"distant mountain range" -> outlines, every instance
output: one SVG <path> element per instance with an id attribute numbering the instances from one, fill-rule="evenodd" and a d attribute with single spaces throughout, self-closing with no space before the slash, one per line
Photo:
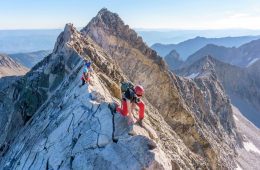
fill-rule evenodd
<path id="1" fill-rule="evenodd" d="M 260 36 L 242 36 L 240 37 L 232 37 L 214 38 L 210 38 L 198 37 L 191 39 L 185 41 L 177 44 L 162 44 L 158 43 L 153 45 L 152 46 L 151 48 L 155 50 L 160 56 L 164 57 L 168 54 L 173 50 L 176 50 L 180 55 L 181 60 L 185 60 L 191 55 L 203 47 L 209 44 L 212 44 L 220 46 L 231 47 L 237 47 L 241 46 L 241 45 L 260 38 Z"/>
<path id="2" fill-rule="evenodd" d="M 193 54 L 185 61 L 184 66 L 190 65 L 201 58 L 205 56 L 210 55 L 217 59 L 226 63 L 243 67 L 246 67 L 251 65 L 255 62 L 260 58 L 260 38 L 259 40 L 255 40 L 250 42 L 243 45 L 238 48 L 233 47 L 231 48 L 220 46 L 209 44 L 211 45 L 207 45 L 199 50 Z"/>
<path id="3" fill-rule="evenodd" d="M 10 57 L 4 54 L 0 54 L 0 79 L 1 77 L 10 76 L 14 76 L 23 75 L 27 72 L 30 70 L 19 63 L 15 61 Z"/>
<path id="4" fill-rule="evenodd" d="M 179 75 L 194 79 L 198 77 L 204 76 L 207 72 L 211 71 L 215 74 L 222 84 L 226 92 L 229 96 L 232 104 L 238 108 L 243 114 L 246 117 L 252 122 L 260 129 L 260 111 L 259 113 L 260 107 L 260 61 L 256 62 L 247 68 L 242 68 L 232 65 L 224 63 L 210 56 L 206 56 L 201 58 L 190 65 L 181 69 L 173 71 Z"/>
<path id="5" fill-rule="evenodd" d="M 52 50 L 55 42 L 56 38 L 63 29 L 35 29 L 33 30 L 0 30 L 0 52 L 9 54 L 12 53 L 26 53 L 34 51 L 45 50 Z M 256 35 L 260 35 L 260 30 L 233 29 L 223 30 L 191 30 L 157 29 L 140 29 L 136 28 L 137 33 L 142 36 L 143 40 L 150 46 L 156 43 L 167 44 L 176 44 L 193 38 L 197 36 L 206 37 L 228 37 L 226 36 L 238 37 L 246 35 L 250 35 L 254 36 Z M 79 30 L 82 28 L 76 28 Z M 162 56 L 167 55 L 170 51 L 168 53 Z"/>
<path id="6" fill-rule="evenodd" d="M 11 57 L 16 61 L 29 68 L 31 68 L 39 62 L 45 57 L 52 52 L 48 50 L 41 50 L 43 51 L 39 51 L 27 53 L 22 53 L 10 54 L 10 58 Z"/>
<path id="7" fill-rule="evenodd" d="M 138 34 L 142 36 L 143 40 L 150 46 L 151 46 L 156 43 L 167 44 L 177 44 L 186 40 L 191 39 L 197 36 L 204 37 L 216 37 L 214 38 L 227 37 L 229 36 L 234 37 L 238 37 L 248 35 L 254 36 L 256 35 L 260 35 L 260 30 L 237 29 L 230 29 L 210 30 L 191 30 L 171 29 L 138 29 L 138 28 L 134 30 L 136 30 Z"/>

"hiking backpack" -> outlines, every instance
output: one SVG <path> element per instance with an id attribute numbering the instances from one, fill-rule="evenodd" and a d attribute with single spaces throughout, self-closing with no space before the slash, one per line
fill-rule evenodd
<path id="1" fill-rule="evenodd" d="M 121 90 L 123 93 L 127 91 L 129 89 L 134 89 L 134 85 L 130 82 L 122 82 L 121 85 Z"/>

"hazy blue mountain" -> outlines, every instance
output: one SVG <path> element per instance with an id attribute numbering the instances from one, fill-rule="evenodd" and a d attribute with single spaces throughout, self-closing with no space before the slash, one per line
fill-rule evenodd
<path id="1" fill-rule="evenodd" d="M 229 96 L 231 100 L 231 103 L 239 109 L 241 113 L 257 126 L 259 129 L 260 127 L 260 68 L 260 61 L 255 62 L 252 66 L 244 68 L 224 63 L 210 56 L 205 57 L 201 58 L 190 65 L 181 69 L 175 70 L 174 72 L 182 76 L 195 78 L 203 75 L 209 70 L 213 71 L 222 84 L 226 92 Z"/>
<path id="2" fill-rule="evenodd" d="M 159 43 L 152 45 L 152 49 L 156 50 L 158 54 L 164 57 L 165 56 L 173 50 L 175 50 L 179 53 L 181 58 L 185 60 L 191 55 L 200 49 L 208 44 L 212 44 L 221 46 L 230 47 L 238 47 L 241 45 L 260 38 L 260 36 L 242 36 L 240 37 L 232 37 L 214 38 L 210 38 L 198 37 L 191 39 L 185 41 L 177 44 L 161 44 Z"/>
<path id="3" fill-rule="evenodd" d="M 180 55 L 174 50 L 172 50 L 168 55 L 164 57 L 164 59 L 167 64 L 168 65 L 170 70 L 173 70 L 180 67 L 184 62 L 184 61 L 180 59 Z"/>
<path id="4" fill-rule="evenodd" d="M 185 66 L 189 65 L 202 58 L 205 56 L 210 55 L 217 59 L 226 63 L 243 67 L 246 67 L 251 65 L 259 59 L 260 59 L 260 39 L 249 42 L 243 45 L 238 48 L 233 47 L 229 48 L 221 46 L 213 45 L 207 45 L 199 50 L 193 54 L 185 61 L 184 66 Z"/>
<path id="5" fill-rule="evenodd" d="M 42 29 L 40 30 L 0 30 L 0 52 L 7 53 L 12 53 L 29 52 L 43 50 L 50 50 L 53 48 L 54 44 L 56 38 L 62 30 L 60 29 Z M 141 35 L 144 41 L 150 46 L 155 43 L 168 44 L 176 44 L 195 37 L 197 36 L 206 37 L 223 37 L 232 36 L 234 37 L 248 35 L 260 35 L 260 30 L 237 30 L 239 29 L 231 30 L 183 30 L 161 29 L 135 29 L 139 35 Z M 170 51 L 165 55 L 163 56 L 167 55 Z"/>
<path id="6" fill-rule="evenodd" d="M 51 29 L 47 30 L 0 30 L 0 52 L 5 53 L 18 53 L 25 52 L 25 53 L 34 51 L 45 50 L 52 50 L 57 36 L 58 36 L 61 31 L 60 29 Z"/>
<path id="7" fill-rule="evenodd" d="M 180 30 L 174 29 L 176 30 L 170 29 L 134 29 L 139 33 L 137 34 L 141 35 L 146 43 L 151 46 L 151 45 L 156 43 L 167 44 L 176 44 L 182 42 L 186 40 L 191 39 L 197 36 L 206 37 L 214 37 L 216 38 L 232 36 L 232 37 L 236 37 L 248 35 L 260 35 L 260 30 L 237 29 L 231 29 L 211 30 Z"/>
<path id="8" fill-rule="evenodd" d="M 27 53 L 20 53 L 10 54 L 9 56 L 15 60 L 16 61 L 20 63 L 29 68 L 31 68 L 45 57 L 52 52 L 49 50 L 42 50 L 40 51 L 33 52 Z"/>

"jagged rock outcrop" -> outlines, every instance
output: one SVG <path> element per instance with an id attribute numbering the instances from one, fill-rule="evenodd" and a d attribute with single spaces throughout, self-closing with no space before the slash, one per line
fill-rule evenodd
<path id="1" fill-rule="evenodd" d="M 175 71 L 178 74 L 184 76 L 199 75 L 208 70 L 212 70 L 222 84 L 226 92 L 230 98 L 233 105 L 234 105 L 252 122 L 257 126 L 260 127 L 259 113 L 260 107 L 260 86 L 259 77 L 260 69 L 259 71 L 260 62 L 257 62 L 253 65 L 247 68 L 242 68 L 232 65 L 221 62 L 210 56 L 206 56 L 189 66 Z M 210 63 L 210 67 L 205 67 Z"/>
<path id="2" fill-rule="evenodd" d="M 0 54 L 0 78 L 6 76 L 16 76 L 23 75 L 27 72 L 28 72 L 29 69 L 22 65 L 16 62 L 11 58 L 8 56 L 4 54 Z"/>
<path id="3" fill-rule="evenodd" d="M 164 57 L 164 59 L 168 66 L 170 70 L 173 70 L 178 68 L 182 65 L 184 61 L 182 59 L 181 61 L 180 55 L 176 52 L 178 51 L 172 50 L 169 54 Z"/>
<path id="4" fill-rule="evenodd" d="M 124 24 L 117 14 L 112 13 L 106 9 L 102 9 L 98 14 L 86 27 L 81 30 L 82 34 L 89 36 L 109 54 L 113 57 L 125 74 L 135 83 L 140 83 L 146 88 L 146 97 L 151 104 L 156 108 L 175 132 L 180 136 L 182 140 L 188 148 L 203 159 L 207 163 L 207 167 L 213 169 L 226 168 L 230 168 L 234 167 L 233 159 L 235 155 L 235 151 L 234 146 L 238 137 L 234 123 L 230 104 L 219 82 L 215 82 L 215 77 L 210 75 L 206 78 L 202 78 L 196 82 L 178 77 L 170 73 L 161 58 L 152 50 L 145 45 L 134 31 Z"/>

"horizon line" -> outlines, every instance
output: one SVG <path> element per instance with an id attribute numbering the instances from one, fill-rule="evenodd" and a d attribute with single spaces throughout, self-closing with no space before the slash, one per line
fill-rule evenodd
<path id="1" fill-rule="evenodd" d="M 137 31 L 210 31 L 227 30 L 243 30 L 256 31 L 260 31 L 260 28 L 253 29 L 251 28 L 217 28 L 148 28 L 136 27 L 131 28 Z M 64 27 L 48 28 L 4 28 L 0 28 L 0 31 L 20 31 L 25 30 L 23 31 L 30 30 L 63 30 L 65 26 L 64 24 Z M 84 28 L 84 26 L 80 27 L 76 27 L 74 28 L 80 29 Z"/>

